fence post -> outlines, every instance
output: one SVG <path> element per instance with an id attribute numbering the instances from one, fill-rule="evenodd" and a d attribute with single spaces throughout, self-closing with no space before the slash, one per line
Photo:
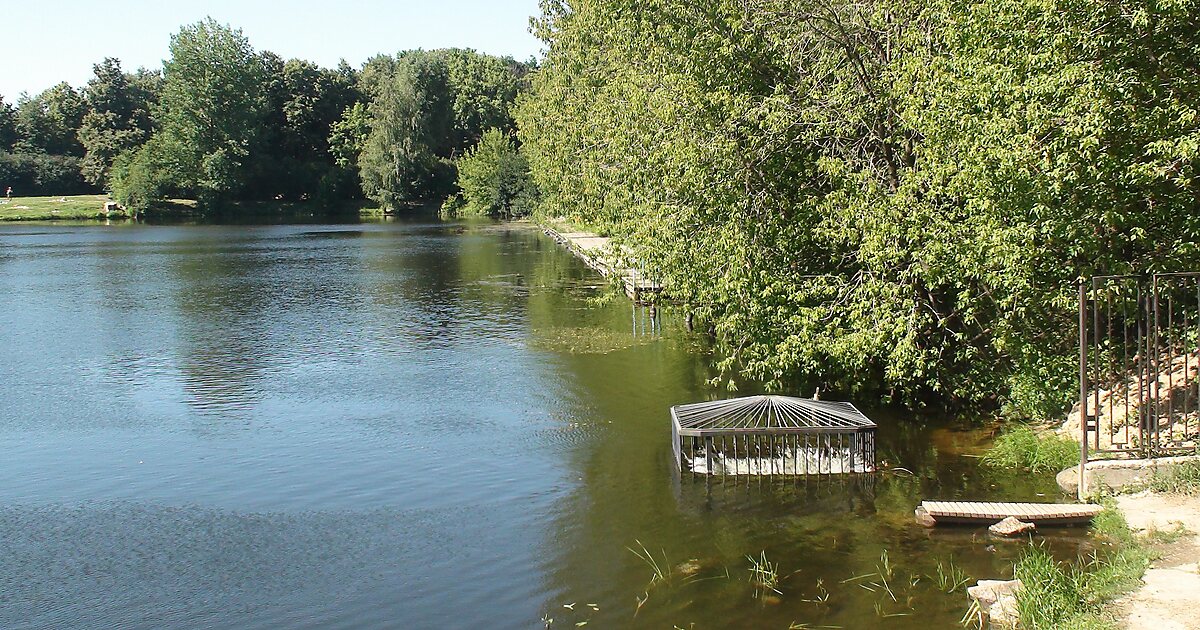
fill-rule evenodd
<path id="1" fill-rule="evenodd" d="M 1087 372 L 1087 319 L 1086 315 L 1087 301 L 1087 293 L 1084 279 L 1081 278 L 1079 285 L 1079 344 L 1080 352 L 1079 363 L 1080 391 L 1079 395 L 1080 407 L 1080 453 L 1078 493 L 1078 497 L 1082 502 L 1086 495 L 1086 467 L 1088 456 L 1088 428 L 1087 399 L 1088 395 Z"/>

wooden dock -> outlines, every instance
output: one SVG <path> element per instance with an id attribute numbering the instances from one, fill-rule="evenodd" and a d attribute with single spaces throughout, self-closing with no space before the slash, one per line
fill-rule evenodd
<path id="1" fill-rule="evenodd" d="M 643 303 L 649 295 L 662 293 L 661 284 L 647 278 L 637 269 L 621 266 L 617 261 L 617 256 L 610 246 L 610 239 L 589 232 L 563 231 L 547 226 L 543 226 L 544 233 L 549 236 L 603 276 L 617 279 L 628 297 L 638 303 Z"/>
<path id="2" fill-rule="evenodd" d="M 941 524 L 992 524 L 1011 516 L 1023 521 L 1040 525 L 1065 525 L 1087 523 L 1103 510 L 1102 506 L 1091 504 L 1015 503 L 940 501 L 923 501 L 916 511 L 917 521 L 929 526 Z"/>

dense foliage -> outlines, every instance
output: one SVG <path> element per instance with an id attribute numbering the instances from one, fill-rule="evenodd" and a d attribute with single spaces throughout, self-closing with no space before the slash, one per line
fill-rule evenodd
<path id="1" fill-rule="evenodd" d="M 454 214 L 469 216 L 495 216 L 508 218 L 527 215 L 532 212 L 537 202 L 537 193 L 530 176 L 528 162 L 520 152 L 511 135 L 499 129 L 488 129 L 477 144 L 457 161 L 460 196 L 453 197 L 444 208 Z"/>
<path id="2" fill-rule="evenodd" d="M 455 159 L 476 143 L 487 128 L 514 128 L 511 108 L 527 66 L 505 59 L 457 49 L 434 51 L 408 51 L 393 59 L 376 57 L 364 71 L 372 98 L 368 109 L 369 131 L 361 143 L 358 158 L 364 189 L 368 196 L 387 208 L 395 208 L 412 199 L 441 198 L 453 192 L 455 183 Z M 339 133 L 357 128 L 352 118 L 362 113 L 349 110 Z"/>
<path id="3" fill-rule="evenodd" d="M 523 148 L 544 198 L 543 211 L 598 226 L 622 240 L 648 272 L 661 276 L 674 297 L 710 321 L 729 358 L 722 365 L 729 379 L 747 378 L 796 389 L 806 379 L 844 390 L 868 389 L 914 403 L 931 397 L 973 404 L 1001 402 L 1024 414 L 1050 413 L 1070 399 L 1074 283 L 1079 276 L 1102 272 L 1181 268 L 1195 256 L 1200 219 L 1199 14 L 1195 0 L 1156 2 L 1069 0 L 940 1 L 772 0 L 702 3 L 675 0 L 550 0 L 536 28 L 550 50 L 517 114 Z"/>
<path id="4" fill-rule="evenodd" d="M 11 186 L 17 194 L 38 194 L 52 191 L 61 194 L 87 193 L 90 189 L 81 174 L 81 158 L 83 150 L 76 133 L 86 110 L 86 103 L 81 95 L 66 83 L 61 83 L 34 97 L 22 95 L 15 108 L 0 100 L 0 187 L 6 189 Z"/>
<path id="5" fill-rule="evenodd" d="M 197 198 L 202 209 L 228 209 L 230 202 L 246 200 L 320 200 L 326 209 L 367 194 L 390 210 L 418 201 L 436 201 L 456 191 L 456 160 L 490 128 L 516 130 L 511 109 L 532 65 L 463 49 L 404 52 L 373 57 L 358 71 L 343 63 L 332 69 L 254 49 L 241 31 L 210 19 L 186 26 L 173 36 L 162 72 L 123 72 L 119 60 L 108 58 L 94 66 L 94 77 L 82 91 L 63 83 L 33 97 L 22 95 L 15 107 L 0 99 L 0 185 L 13 185 L 18 194 L 70 194 L 107 188 L 122 203 L 141 210 L 168 196 Z"/>
<path id="6" fill-rule="evenodd" d="M 107 185 L 113 162 L 120 153 L 140 147 L 152 133 L 151 109 L 161 88 L 159 74 L 142 71 L 132 75 L 122 71 L 119 60 L 107 57 L 103 62 L 94 66 L 94 76 L 84 89 L 89 111 L 81 119 L 78 138 L 85 151 L 81 169 L 84 177 L 90 184 L 102 188 Z"/>
<path id="7" fill-rule="evenodd" d="M 819 385 L 918 404 L 930 399 L 977 405 L 1003 404 L 1023 415 L 1053 414 L 1071 399 L 1074 366 L 1074 282 L 1092 274 L 1186 269 L 1196 257 L 1200 220 L 1200 3 L 1196 0 L 898 0 L 747 0 L 698 3 L 681 0 L 545 0 L 534 30 L 548 45 L 542 66 L 456 49 L 378 55 L 356 70 L 344 64 L 332 70 L 254 50 L 241 32 L 207 19 L 175 34 L 163 73 L 125 73 L 112 58 L 95 66 L 95 77 L 82 92 L 63 84 L 10 106 L 0 99 L 0 185 L 15 185 L 18 194 L 62 194 L 108 186 L 122 202 L 139 209 L 167 196 L 194 196 L 207 208 L 242 199 L 337 200 L 367 196 L 388 209 L 449 196 L 448 210 L 510 217 L 536 207 L 613 234 L 645 271 L 660 277 L 674 298 L 707 322 L 728 357 L 720 364 L 731 387 L 744 378 L 795 391 Z"/>

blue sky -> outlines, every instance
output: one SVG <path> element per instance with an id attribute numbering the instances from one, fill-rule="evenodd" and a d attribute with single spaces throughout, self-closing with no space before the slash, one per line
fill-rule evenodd
<path id="1" fill-rule="evenodd" d="M 270 50 L 285 58 L 300 57 L 330 68 L 343 58 L 356 68 L 372 55 L 416 48 L 466 47 L 493 54 L 510 55 L 521 60 L 540 53 L 541 42 L 528 33 L 528 18 L 538 12 L 537 0 L 393 0 L 293 1 L 233 0 L 197 1 L 163 0 L 35 0 L 31 2 L 5 2 L 0 8 L 0 95 L 12 104 L 23 90 L 34 94 L 64 80 L 79 88 L 90 78 L 92 65 L 107 57 L 119 57 L 125 69 L 159 68 L 168 54 L 169 37 L 182 26 L 209 16 L 243 30 L 256 50 Z"/>

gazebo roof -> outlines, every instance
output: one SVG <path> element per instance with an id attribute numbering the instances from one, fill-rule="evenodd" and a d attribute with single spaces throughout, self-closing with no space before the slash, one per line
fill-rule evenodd
<path id="1" fill-rule="evenodd" d="M 679 435 L 701 435 L 747 433 L 819 433 L 852 432 L 874 429 L 877 425 L 849 402 L 827 401 L 772 395 L 762 395 L 672 406 L 671 413 Z"/>

